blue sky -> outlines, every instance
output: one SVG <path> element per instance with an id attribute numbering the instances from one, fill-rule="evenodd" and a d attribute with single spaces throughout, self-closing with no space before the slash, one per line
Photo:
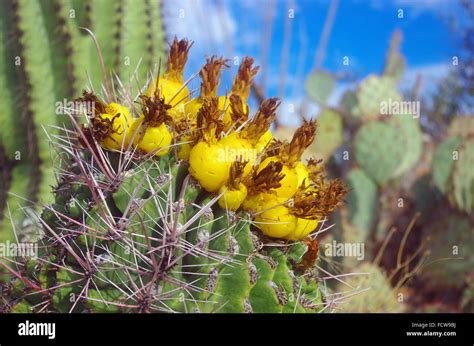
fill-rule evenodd
<path id="1" fill-rule="evenodd" d="M 259 76 L 259 82 L 266 78 L 266 96 L 282 96 L 283 102 L 298 104 L 304 97 L 304 80 L 314 67 L 315 55 L 330 4 L 329 0 L 177 0 L 167 4 L 165 8 L 165 22 L 168 36 L 187 37 L 195 41 L 187 71 L 187 77 L 198 70 L 206 55 L 219 54 L 231 58 L 238 56 L 251 55 L 265 68 L 266 76 Z M 403 38 L 401 50 L 407 61 L 407 69 L 401 84 L 408 89 L 419 73 L 424 76 L 425 93 L 450 70 L 452 56 L 459 54 L 459 36 L 450 23 L 452 18 L 461 23 L 466 20 L 456 0 L 340 0 L 321 67 L 337 75 L 349 73 L 360 79 L 371 73 L 382 72 L 386 52 L 392 32 L 397 29 L 402 30 Z M 335 103 L 342 93 L 350 84 L 340 81 L 331 101 Z M 222 92 L 229 88 L 232 74 L 236 68 L 225 73 L 222 85 Z M 270 40 L 264 40 L 264 34 L 270 23 L 273 32 Z M 285 45 L 289 45 L 287 63 L 282 65 Z M 294 18 L 285 23 L 290 9 L 294 11 Z M 342 65 L 344 55 L 350 58 L 349 66 Z M 284 75 L 285 89 L 281 90 L 282 75 Z M 398 18 L 399 10 L 403 10 L 403 18 Z M 265 49 L 269 51 L 265 65 Z M 197 87 L 200 80 L 196 80 L 193 86 Z M 291 33 L 285 37 L 285 32 Z"/>

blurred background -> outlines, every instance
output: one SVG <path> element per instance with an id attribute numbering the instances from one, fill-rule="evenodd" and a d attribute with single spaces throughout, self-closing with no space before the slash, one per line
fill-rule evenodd
<path id="1" fill-rule="evenodd" d="M 256 79 L 251 106 L 256 107 L 262 97 L 279 96 L 282 102 L 274 135 L 289 140 L 302 119 L 318 117 L 320 125 L 320 133 L 308 156 L 322 158 L 327 162 L 330 174 L 347 182 L 352 189 L 345 208 L 331 220 L 335 227 L 321 237 L 320 250 L 321 261 L 335 272 L 371 273 L 368 277 L 358 274 L 353 280 L 355 296 L 337 306 L 343 311 L 473 311 L 474 239 L 473 214 L 474 172 L 473 145 L 474 124 L 473 73 L 473 3 L 467 1 L 421 0 L 365 1 L 181 1 L 165 4 L 163 11 L 166 33 L 195 40 L 187 75 L 199 69 L 205 55 L 220 54 L 237 62 L 245 55 L 252 55 L 262 70 Z M 365 244 L 365 257 L 363 261 L 348 257 L 324 257 L 324 246 L 333 242 L 345 244 Z M 379 115 L 380 104 L 390 99 L 406 100 L 419 108 L 416 117 Z M 220 93 L 227 92 L 237 65 L 225 72 Z M 347 292 L 348 286 L 342 285 L 334 289 Z"/>
<path id="2" fill-rule="evenodd" d="M 474 5 L 472 1 L 440 0 L 287 0 L 198 0 L 157 1 L 153 0 L 48 0 L 26 1 L 0 0 L 0 136 L 0 195 L 0 241 L 13 240 L 13 227 L 20 237 L 28 237 L 31 227 L 26 206 L 33 202 L 47 203 L 50 187 L 54 182 L 48 136 L 43 129 L 49 126 L 49 133 L 66 122 L 60 106 L 77 97 L 88 84 L 101 91 L 102 76 L 95 45 L 83 27 L 92 29 L 99 42 L 107 71 L 126 81 L 136 71 L 140 82 L 146 81 L 147 75 L 166 54 L 167 44 L 176 36 L 194 41 L 184 78 L 199 71 L 207 56 L 220 55 L 230 59 L 231 67 L 224 72 L 219 93 L 226 94 L 242 57 L 253 56 L 261 69 L 253 87 L 250 105 L 253 112 L 264 98 L 278 96 L 282 100 L 277 121 L 272 130 L 276 138 L 289 139 L 303 119 L 318 118 L 319 133 L 307 156 L 324 159 L 330 177 L 338 177 L 349 185 L 351 191 L 343 208 L 326 223 L 333 226 L 319 236 L 319 262 L 332 276 L 345 275 L 350 285 L 336 285 L 327 288 L 348 297 L 336 302 L 336 311 L 365 312 L 474 312 L 474 60 Z M 329 252 L 338 245 L 363 245 L 362 256 Z M 190 82 L 190 90 L 198 90 L 200 81 L 196 78 Z"/>

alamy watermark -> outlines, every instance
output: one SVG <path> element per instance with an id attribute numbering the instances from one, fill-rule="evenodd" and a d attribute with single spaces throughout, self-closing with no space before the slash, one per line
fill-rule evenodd
<path id="1" fill-rule="evenodd" d="M 239 156 L 242 161 L 254 162 L 257 157 L 257 149 L 249 149 L 243 148 L 237 149 L 230 147 L 226 147 L 218 150 L 217 155 L 217 160 L 220 162 L 234 162 Z"/>
<path id="2" fill-rule="evenodd" d="M 381 102 L 380 107 L 380 114 L 385 115 L 410 115 L 417 120 L 420 116 L 420 101 L 407 101 L 393 100 L 390 98 L 386 101 Z"/>
<path id="3" fill-rule="evenodd" d="M 38 244 L 31 242 L 21 242 L 17 243 L 15 242 L 11 242 L 7 240 L 5 243 L 0 243 L 0 257 L 21 257 L 36 258 L 38 254 Z"/>
<path id="4" fill-rule="evenodd" d="M 356 257 L 360 261 L 364 260 L 365 256 L 365 243 L 339 243 L 334 240 L 332 241 L 334 242 L 325 244 L 325 256 L 330 257 Z"/>
<path id="5" fill-rule="evenodd" d="M 55 113 L 58 115 L 68 114 L 77 115 L 81 115 L 85 114 L 89 115 L 94 116 L 95 108 L 95 102 L 74 101 L 68 100 L 65 98 L 61 101 L 57 101 L 55 104 Z"/>

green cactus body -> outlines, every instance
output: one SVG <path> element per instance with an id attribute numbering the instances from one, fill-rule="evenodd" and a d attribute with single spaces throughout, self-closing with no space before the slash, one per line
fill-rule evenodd
<path id="1" fill-rule="evenodd" d="M 54 184 L 54 176 L 51 165 L 47 163 L 50 161 L 49 140 L 43 129 L 44 124 L 54 125 L 57 124 L 56 116 L 50 117 L 55 114 L 54 103 L 55 105 L 54 90 L 54 69 L 51 55 L 43 47 L 50 45 L 39 2 L 35 2 L 19 0 L 17 13 L 18 21 L 18 29 L 21 33 L 20 40 L 23 49 L 21 53 L 22 62 L 28 83 L 30 87 L 28 91 L 29 102 L 28 107 L 29 112 L 33 126 L 32 130 L 37 141 L 33 157 L 36 156 L 38 172 L 36 174 L 41 180 L 39 187 L 39 194 L 40 200 L 49 195 L 50 186 Z M 37 191 L 32 191 L 34 197 Z M 54 134 L 54 130 L 49 133 Z M 42 201 L 47 202 L 47 199 Z"/>
<path id="2" fill-rule="evenodd" d="M 370 263 L 362 263 L 354 270 L 365 275 L 355 276 L 346 281 L 351 286 L 362 290 L 349 299 L 344 307 L 344 312 L 370 313 L 383 312 L 403 312 L 404 308 L 404 304 L 398 301 L 396 292 L 391 285 L 385 273 L 377 265 Z M 337 290 L 340 292 L 347 292 L 348 286 L 339 283 Z"/>
<path id="3" fill-rule="evenodd" d="M 115 68 L 117 63 L 118 35 L 118 24 L 120 17 L 118 10 L 119 2 L 111 0 L 99 1 L 95 0 L 90 3 L 90 28 L 94 33 L 100 46 L 102 55 L 107 74 Z M 89 56 L 87 69 L 85 69 L 90 77 L 94 90 L 99 90 L 103 80 L 103 76 L 95 44 L 89 44 Z"/>
<path id="4" fill-rule="evenodd" d="M 400 128 L 403 135 L 404 141 L 405 153 L 403 158 L 394 174 L 397 176 L 401 176 L 410 170 L 418 161 L 422 153 L 422 135 L 419 123 L 419 119 L 408 115 L 395 115 L 392 120 L 394 124 Z"/>
<path id="5" fill-rule="evenodd" d="M 474 163 L 474 142 L 469 134 L 470 128 L 462 129 L 460 124 L 469 124 L 469 120 L 457 122 L 453 120 L 449 133 L 455 135 L 448 137 L 439 144 L 434 153 L 432 162 L 433 178 L 434 183 L 439 190 L 446 196 L 450 203 L 458 209 L 470 213 L 474 205 L 474 177 L 472 172 L 472 168 Z"/>
<path id="6" fill-rule="evenodd" d="M 343 142 L 343 127 L 341 115 L 334 110 L 326 108 L 321 113 L 318 118 L 319 130 L 320 134 L 309 149 L 311 152 L 315 152 L 324 159 L 329 158 L 332 154 Z"/>
<path id="7" fill-rule="evenodd" d="M 400 80 L 404 72 L 405 68 L 405 61 L 404 57 L 400 54 L 400 47 L 402 36 L 400 31 L 396 31 L 392 36 L 389 49 L 387 53 L 383 74 L 392 78 L 398 81 Z"/>
<path id="8" fill-rule="evenodd" d="M 153 161 L 130 168 L 119 188 L 104 203 L 90 207 L 92 192 L 86 193 L 87 185 L 74 183 L 60 185 L 56 190 L 56 201 L 50 209 L 77 220 L 85 226 L 75 226 L 62 216 L 53 216 L 52 222 L 45 210 L 42 217 L 48 225 L 39 256 L 49 262 L 63 263 L 56 267 L 44 264 L 38 269 L 35 261 L 29 261 L 25 275 L 44 289 L 50 288 L 49 298 L 45 298 L 20 282 L 16 295 L 26 297 L 13 303 L 12 312 L 27 311 L 44 299 L 50 299 L 47 311 L 66 312 L 104 312 L 108 313 L 142 311 L 221 312 L 317 312 L 323 309 L 323 297 L 315 278 L 303 281 L 293 273 L 293 263 L 298 263 L 305 250 L 298 243 L 286 250 L 275 248 L 262 252 L 257 245 L 259 235 L 251 229 L 251 223 L 245 215 L 227 211 L 215 205 L 200 215 L 183 234 L 177 234 L 176 241 L 182 245 L 173 249 L 167 261 L 177 261 L 166 272 L 165 278 L 152 277 L 153 267 L 161 263 L 153 263 L 149 256 L 149 248 L 160 248 L 166 226 L 156 208 L 166 208 L 166 203 L 158 202 L 159 198 L 183 199 L 178 229 L 213 199 L 208 196 L 194 204 L 202 190 L 188 177 L 181 180 L 181 186 L 163 183 L 162 177 L 172 171 L 172 183 L 178 179 L 180 164 L 170 157 L 157 164 Z M 150 292 L 150 300 L 158 302 L 143 307 L 146 303 L 136 297 L 136 285 L 143 288 L 139 291 Z M 107 206 L 114 204 L 117 214 L 104 218 L 102 214 Z M 77 213 L 72 213 L 71 202 L 81 205 Z M 120 226 L 120 216 L 127 216 L 127 226 Z M 170 165 L 167 170 L 158 167 L 166 164 Z M 52 246 L 59 241 L 57 236 L 61 237 L 63 243 Z M 117 225 L 113 231 L 110 226 L 114 221 Z M 133 201 L 140 203 L 139 207 L 131 205 Z M 176 194 L 171 194 L 170 189 L 176 189 Z M 175 209 L 167 215 L 174 215 Z M 70 231 L 64 232 L 66 226 Z"/>
<path id="9" fill-rule="evenodd" d="M 326 105 L 329 97 L 331 94 L 335 86 L 335 81 L 332 75 L 324 71 L 317 71 L 311 74 L 310 74 L 305 83 L 305 88 L 306 92 L 311 99 L 315 102 L 322 106 Z"/>
<path id="10" fill-rule="evenodd" d="M 455 161 L 451 177 L 452 181 L 451 182 L 452 189 L 450 195 L 450 199 L 457 208 L 471 214 L 474 208 L 474 169 L 473 171 L 474 163 L 474 139 L 468 139 L 461 146 L 458 160 Z"/>
<path id="11" fill-rule="evenodd" d="M 147 3 L 144 1 L 137 2 L 132 0 L 124 0 L 121 5 L 121 12 L 123 16 L 120 21 L 120 26 L 118 30 L 120 34 L 119 51 L 120 52 L 119 59 L 117 63 L 119 74 L 122 80 L 127 81 L 133 76 L 135 68 L 139 67 L 137 76 L 139 83 L 143 84 L 146 79 L 146 74 L 149 68 L 151 59 L 152 55 L 147 52 L 148 46 L 148 42 L 142 38 L 148 37 L 149 29 L 146 20 L 143 19 L 147 17 Z"/>
<path id="12" fill-rule="evenodd" d="M 365 241 L 373 224 L 374 212 L 378 197 L 378 189 L 376 184 L 365 174 L 363 170 L 355 169 L 348 174 L 348 183 L 352 190 L 348 197 L 347 204 L 349 211 L 349 220 L 351 224 L 361 230 L 367 232 L 360 235 L 359 239 L 353 241 L 360 242 Z"/>
<path id="13" fill-rule="evenodd" d="M 403 135 L 398 128 L 388 123 L 375 121 L 371 121 L 360 128 L 355 138 L 355 150 L 356 158 L 358 163 L 370 177 L 380 185 L 386 183 L 389 179 L 394 177 L 400 163 L 403 159 L 405 154 L 404 141 Z"/>
<path id="14" fill-rule="evenodd" d="M 454 159 L 458 153 L 458 149 L 462 141 L 462 137 L 449 137 L 439 144 L 433 156 L 433 178 L 434 182 L 437 187 L 443 194 L 447 194 L 448 190 L 448 183 L 451 173 L 452 168 L 454 164 Z"/>
<path id="15" fill-rule="evenodd" d="M 98 39 L 108 78 L 115 68 L 125 79 L 132 78 L 139 58 L 143 58 L 138 74 L 140 82 L 144 83 L 147 77 L 146 72 L 156 64 L 165 51 L 164 32 L 161 17 L 160 1 L 144 1 L 131 6 L 131 2 L 122 2 L 120 7 L 117 1 L 101 0 L 79 1 L 75 0 L 25 1 L 8 0 L 1 3 L 0 28 L 1 43 L 0 48 L 0 104 L 4 110 L 0 116 L 5 130 L 1 134 L 0 143 L 9 161 L 14 163 L 8 167 L 23 166 L 5 173 L 10 178 L 2 183 L 5 190 L 9 190 L 12 195 L 3 194 L 0 202 L 1 237 L 12 239 L 13 235 L 9 220 L 3 220 L 7 214 L 6 205 L 15 206 L 15 223 L 22 220 L 21 212 L 17 212 L 18 198 L 10 195 L 28 196 L 31 201 L 47 202 L 50 186 L 54 184 L 50 153 L 49 140 L 43 127 L 69 124 L 69 119 L 62 108 L 63 100 L 71 101 L 91 82 L 92 89 L 102 92 L 103 75 L 95 44 L 87 32 L 80 28 L 89 28 Z M 29 191 L 18 190 L 20 180 L 30 187 Z M 125 57 L 130 58 L 130 65 L 123 65 Z M 55 105 L 56 100 L 61 102 L 61 108 Z M 119 24 L 124 28 L 119 36 Z M 55 133 L 46 129 L 50 136 Z"/>
<path id="16" fill-rule="evenodd" d="M 361 113 L 364 118 L 372 118 L 378 116 L 381 112 L 383 103 L 398 102 L 402 100 L 402 98 L 397 90 L 395 81 L 390 77 L 385 76 L 379 77 L 375 75 L 370 75 L 362 81 L 357 92 L 358 104 Z"/>
<path id="17" fill-rule="evenodd" d="M 353 91 L 349 90 L 344 93 L 344 94 L 341 100 L 341 104 L 342 110 L 343 110 L 345 115 L 349 116 L 351 118 L 357 119 L 361 117 L 363 117 L 362 116 L 358 103 L 357 93 Z"/>

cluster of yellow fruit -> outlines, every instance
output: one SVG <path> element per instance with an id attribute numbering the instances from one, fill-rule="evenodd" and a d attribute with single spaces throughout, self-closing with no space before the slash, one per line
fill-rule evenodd
<path id="1" fill-rule="evenodd" d="M 102 104 L 93 94 L 85 93 L 82 100 L 94 100 L 96 116 L 91 119 L 91 132 L 104 148 L 114 150 L 137 150 L 148 155 L 163 156 L 175 147 L 178 159 L 189 161 L 189 172 L 207 192 L 219 194 L 219 206 L 231 210 L 243 209 L 250 212 L 256 226 L 267 236 L 292 240 L 303 239 L 316 229 L 319 221 L 334 210 L 346 193 L 344 186 L 337 180 L 329 181 L 325 179 L 320 161 L 311 160 L 305 165 L 301 160 L 302 153 L 314 140 L 317 125 L 315 121 L 305 121 L 295 133 L 291 142 L 275 140 L 269 129 L 275 117 L 279 101 L 275 98 L 264 100 L 253 118 L 249 118 L 249 108 L 247 103 L 253 79 L 259 68 L 253 66 L 253 59 L 248 57 L 243 59 L 229 94 L 225 96 L 216 96 L 223 68 L 228 67 L 225 59 L 214 57 L 208 58 L 199 74 L 201 79 L 200 95 L 193 99 L 183 79 L 183 72 L 191 45 L 188 41 L 175 39 L 170 47 L 167 70 L 150 84 L 145 94 L 140 96 L 142 103 L 142 114 L 134 120 L 127 108 L 116 103 Z"/>

